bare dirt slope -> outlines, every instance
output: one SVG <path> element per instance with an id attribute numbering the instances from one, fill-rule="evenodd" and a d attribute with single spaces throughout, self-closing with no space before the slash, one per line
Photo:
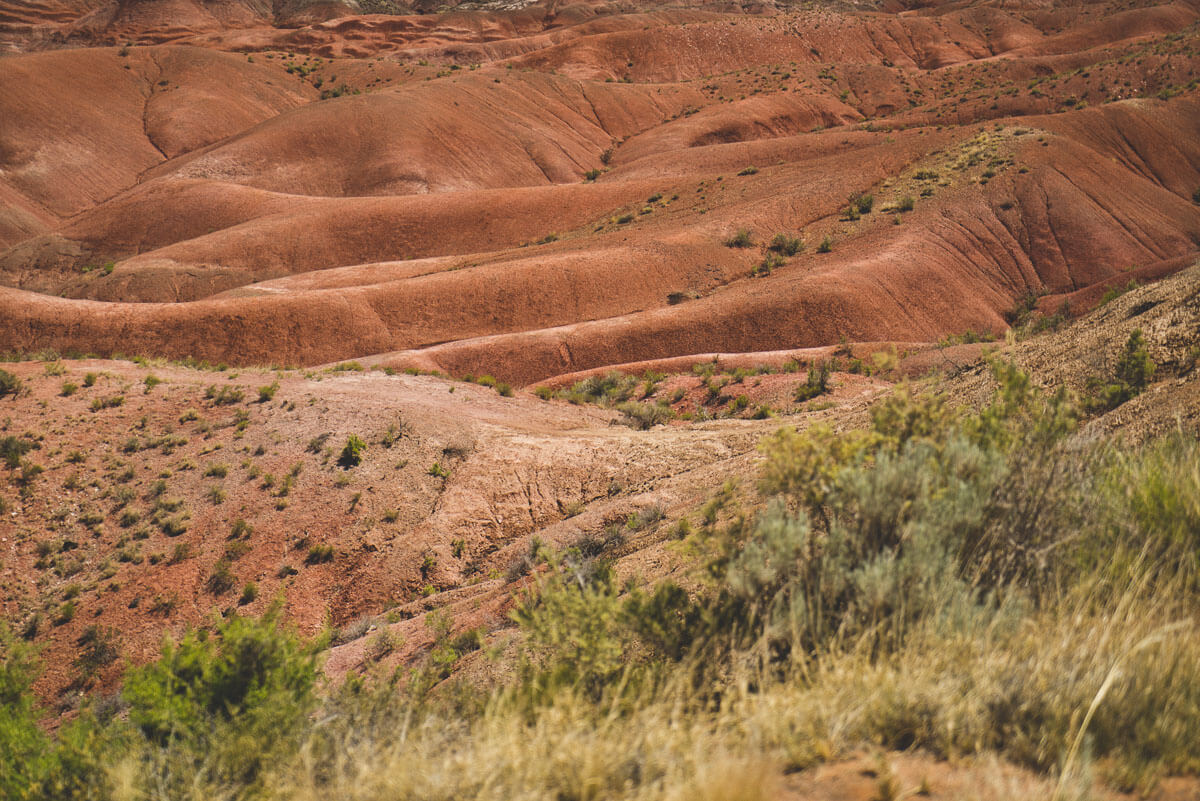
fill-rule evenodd
<path id="1" fill-rule="evenodd" d="M 40 32 L 12 30 L 13 52 L 0 61 L 0 349 L 199 358 L 246 365 L 309 365 L 374 355 L 391 364 L 435 366 L 455 374 L 486 371 L 517 384 L 628 361 L 877 340 L 931 340 L 970 330 L 1002 331 L 1005 312 L 1028 293 L 1061 296 L 1117 280 L 1130 269 L 1165 275 L 1200 251 L 1200 111 L 1196 80 L 1197 7 L 1188 3 L 998 8 L 961 4 L 882 10 L 762 8 L 753 16 L 706 9 L 650 8 L 635 13 L 596 3 L 421 15 L 353 15 L 283 27 L 281 9 L 231 3 L 195 11 L 132 3 L 43 12 Z M 800 241 L 783 252 L 767 250 L 777 233 Z"/>
<path id="2" fill-rule="evenodd" d="M 1130 331 L 1142 329 L 1158 368 L 1149 390 L 1087 425 L 1139 439 L 1200 426 L 1200 264 L 1160 283 L 1132 290 L 1061 330 L 1011 344 L 891 347 L 882 344 L 735 356 L 708 355 L 628 366 L 635 398 L 672 409 L 674 421 L 644 430 L 618 411 L 434 376 L 343 363 L 318 370 L 200 369 L 177 364 L 97 360 L 11 363 L 5 367 L 23 380 L 23 392 L 0 402 L 1 434 L 28 444 L 0 492 L 4 614 L 48 648 L 43 690 L 67 704 L 104 674 L 81 685 L 72 660 L 77 637 L 95 625 L 117 630 L 123 653 L 136 662 L 153 656 L 162 633 L 202 623 L 216 610 L 260 611 L 277 598 L 309 633 L 329 623 L 349 631 L 333 650 L 326 667 L 335 674 L 366 668 L 383 657 L 393 665 L 419 656 L 434 638 L 423 612 L 447 608 L 462 628 L 505 629 L 512 601 L 526 580 L 535 543 L 603 549 L 626 577 L 649 582 L 669 575 L 688 581 L 672 521 L 688 517 L 699 525 L 701 507 L 732 478 L 734 493 L 754 491 L 758 440 L 781 425 L 863 425 L 869 405 L 904 376 L 941 375 L 934 385 L 960 403 L 985 402 L 994 386 L 982 357 L 990 351 L 1019 363 L 1040 383 L 1087 392 L 1088 378 L 1107 378 Z M 800 402 L 793 396 L 816 364 L 835 360 L 831 393 Z M 386 629 L 404 646 L 381 656 L 363 634 Z M 365 444 L 359 463 L 343 456 L 352 434 Z M 582 375 L 551 382 L 567 387 Z"/>

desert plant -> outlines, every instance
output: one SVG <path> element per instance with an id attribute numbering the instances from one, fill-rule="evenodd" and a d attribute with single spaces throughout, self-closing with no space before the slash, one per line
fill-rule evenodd
<path id="1" fill-rule="evenodd" d="M 305 564 L 309 565 L 320 564 L 332 561 L 334 557 L 334 550 L 332 546 L 327 544 L 318 544 L 310 547 L 306 555 Z"/>
<path id="2" fill-rule="evenodd" d="M 802 239 L 781 232 L 776 234 L 769 244 L 768 249 L 783 256 L 790 257 L 795 255 L 803 250 L 804 246 Z"/>
<path id="3" fill-rule="evenodd" d="M 345 468 L 355 467 L 362 462 L 363 454 L 367 446 L 366 443 L 355 434 L 351 434 L 348 438 L 343 448 L 339 457 L 339 464 Z"/>
<path id="4" fill-rule="evenodd" d="M 1156 369 L 1156 365 L 1148 353 L 1145 340 L 1141 329 L 1134 329 L 1130 334 L 1117 360 L 1111 379 L 1104 381 L 1094 377 L 1089 381 L 1088 396 L 1085 401 L 1085 407 L 1089 412 L 1100 413 L 1113 409 L 1126 402 L 1142 392 L 1148 384 Z"/>
<path id="5" fill-rule="evenodd" d="M 639 430 L 647 430 L 655 426 L 667 423 L 675 416 L 673 410 L 668 406 L 652 403 L 629 401 L 618 404 L 616 408 L 622 415 L 621 422 L 626 425 Z"/>
<path id="6" fill-rule="evenodd" d="M 726 247 L 743 249 L 751 247 L 753 244 L 751 233 L 748 229 L 741 228 L 725 240 Z"/>
<path id="7" fill-rule="evenodd" d="M 0 398 L 10 395 L 15 396 L 19 395 L 23 388 L 23 382 L 14 374 L 4 369 L 0 369 Z"/>
<path id="8" fill-rule="evenodd" d="M 828 362 L 824 362 L 818 365 L 811 365 L 808 371 L 805 382 L 797 386 L 793 394 L 794 398 L 797 402 L 803 402 L 829 392 L 829 380 L 831 368 Z"/>

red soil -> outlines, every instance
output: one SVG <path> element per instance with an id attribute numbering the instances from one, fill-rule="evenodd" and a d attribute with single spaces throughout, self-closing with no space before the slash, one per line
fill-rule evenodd
<path id="1" fill-rule="evenodd" d="M 53 50 L 8 56 L 0 73 L 3 211 L 0 215 L 0 348 L 154 354 L 250 364 L 313 364 L 377 353 L 385 363 L 434 365 L 451 372 L 488 372 L 520 384 L 603 365 L 696 354 L 820 346 L 841 340 L 931 340 L 969 329 L 1002 330 L 1004 312 L 1028 292 L 1058 296 L 1117 279 L 1131 267 L 1162 274 L 1200 250 L 1200 211 L 1190 196 L 1200 182 L 1200 112 L 1194 84 L 1197 10 L 1184 3 L 1129 9 L 1099 4 L 1072 12 L 947 6 L 902 13 L 780 12 L 753 17 L 680 10 L 621 15 L 597 5 L 408 17 L 347 17 L 284 31 L 234 3 L 192 13 L 125 2 L 67 22 L 48 12 L 44 23 L 71 41 L 162 41 L 164 19 L 176 20 L 175 45 Z M 762 277 L 749 277 L 776 232 L 801 236 L 808 248 Z M 860 220 L 840 219 L 853 192 L 874 193 L 875 209 Z M 739 228 L 752 232 L 752 248 L 727 248 L 723 241 Z M 365 92 L 316 102 L 322 89 Z M 25 37 L 23 47 L 43 47 L 55 37 Z M 890 213 L 909 197 L 915 210 Z M 834 252 L 815 252 L 828 235 Z"/>
<path id="2" fill-rule="evenodd" d="M 615 367 L 676 373 L 662 388 L 678 413 L 711 403 L 689 366 L 717 355 L 727 368 L 831 357 L 864 359 L 895 341 L 911 373 L 976 357 L 980 347 L 929 351 L 927 344 L 969 330 L 1001 335 L 1017 302 L 1038 295 L 1043 311 L 1085 312 L 1112 287 L 1161 278 L 1193 263 L 1200 250 L 1200 7 L 1194 2 L 940 2 L 799 10 L 767 4 L 742 11 L 541 0 L 522 9 L 352 16 L 358 4 L 92 0 L 0 0 L 0 351 L 191 358 L 237 365 L 321 365 L 343 360 L 560 387 Z M 509 597 L 503 574 L 533 534 L 563 543 L 653 502 L 684 511 L 730 475 L 751 472 L 756 438 L 777 424 L 742 419 L 661 429 L 652 437 L 615 425 L 617 414 L 424 377 L 350 373 L 215 376 L 175 367 L 136 368 L 125 362 L 71 362 L 65 379 L 20 363 L 32 393 L 12 402 L 14 432 L 41 435 L 44 494 L 6 499 L 19 514 L 4 522 L 6 617 L 55 608 L 72 582 L 85 585 L 81 617 L 48 630 L 48 690 L 69 684 L 72 640 L 91 621 L 122 628 L 132 658 L 150 656 L 165 623 L 147 611 L 166 586 L 178 588 L 177 628 L 237 599 L 205 589 L 233 520 L 244 517 L 259 533 L 233 567 L 238 583 L 260 582 L 259 607 L 279 591 L 307 629 L 399 604 L 410 658 L 425 642 L 426 585 L 470 620 L 502 622 Z M 136 541 L 117 501 L 148 515 L 161 472 L 192 520 L 176 541 L 156 529 Z M 772 373 L 735 387 L 751 406 L 801 412 L 790 398 L 802 374 Z M 33 543 L 50 538 L 86 556 L 83 580 L 64 569 L 39 587 Z M 277 401 L 238 405 L 247 422 L 202 396 L 205 384 L 239 385 L 249 396 L 278 379 Z M 327 452 L 353 432 L 368 437 L 370 457 L 345 488 Z M 840 420 L 851 419 L 882 386 L 877 379 L 845 375 L 836 381 Z M 326 539 L 337 545 L 334 561 L 279 575 Z M 672 553 L 656 540 L 630 569 L 672 570 Z M 62 381 L 103 370 L 98 388 L 60 397 Z M 261 485 L 301 464 L 291 496 Z M 413 433 L 392 450 L 381 445 L 399 414 Z M 186 446 L 123 449 L 170 433 L 189 438 Z M 804 240 L 791 257 L 767 250 L 777 233 Z M 338 670 L 359 664 L 362 644 L 336 652 Z M 874 195 L 870 211 L 846 214 L 855 193 Z M 213 482 L 203 468 L 220 459 L 233 477 Z M 120 394 L 126 405 L 90 412 L 91 402 Z M 428 474 L 434 461 L 451 466 L 449 482 Z M 190 555 L 168 564 L 176 542 L 188 542 Z M 140 549 L 145 561 L 118 561 L 124 548 Z M 142 393 L 148 371 L 169 383 Z M 99 533 L 79 518 L 99 513 Z M 744 229 L 749 247 L 726 244 Z M 180 422 L 193 405 L 203 420 Z"/>

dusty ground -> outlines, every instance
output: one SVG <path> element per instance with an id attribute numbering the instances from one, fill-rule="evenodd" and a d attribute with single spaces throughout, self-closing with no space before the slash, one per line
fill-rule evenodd
<path id="1" fill-rule="evenodd" d="M 326 664 L 331 675 L 419 661 L 435 638 L 426 612 L 445 609 L 456 631 L 482 625 L 501 647 L 532 543 L 602 545 L 629 579 L 687 578 L 673 530 L 732 478 L 741 498 L 754 494 L 758 440 L 782 424 L 861 425 L 871 402 L 900 380 L 927 380 L 966 404 L 980 402 L 992 387 L 982 358 L 1000 350 L 1045 384 L 1085 391 L 1089 377 L 1106 376 L 1131 329 L 1142 328 L 1160 368 L 1149 391 L 1087 425 L 1136 439 L 1200 426 L 1200 267 L 1200 49 L 1200 7 L 1194 0 L 1066 3 L 616 4 L 595 1 L 467 4 L 457 10 L 391 0 L 276 3 L 110 0 L 0 0 L 0 347 L 24 391 L 0 400 L 0 432 L 33 448 L 0 472 L 0 596 L 4 617 L 46 647 L 40 692 L 62 711 L 112 686 L 124 662 L 152 658 L 162 636 L 236 610 L 257 614 L 278 598 L 306 633 L 331 624 L 341 632 Z M 947 765 L 916 755 L 889 755 L 903 791 L 929 780 L 932 798 L 1011 798 L 1046 791 L 1038 779 L 1003 766 Z M 652 379 L 631 398 L 670 408 L 673 421 L 640 431 L 614 409 L 541 397 L 615 370 Z M 780 780 L 780 798 L 872 798 L 882 764 L 867 755 Z M 93 625 L 111 633 L 122 657 L 92 677 L 73 664 L 79 638 Z M 1026 305 L 1067 318 L 1059 330 L 1004 342 L 1014 311 Z M 800 402 L 793 395 L 815 364 L 835 362 L 831 393 Z M 517 387 L 511 396 L 460 378 L 486 374 Z M 1194 783 L 1165 784 L 1160 799 L 1199 798 Z M 359 465 L 339 460 L 351 434 L 367 443 Z M 769 250 L 777 234 L 800 241 L 793 253 Z M 869 210 L 849 212 L 857 194 L 873 195 Z M 492 669 L 477 653 L 466 669 Z"/>

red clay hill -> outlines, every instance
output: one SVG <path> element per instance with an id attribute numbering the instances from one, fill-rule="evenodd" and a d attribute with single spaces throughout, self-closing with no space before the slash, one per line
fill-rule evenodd
<path id="1" fill-rule="evenodd" d="M 1061 297 L 1101 283 L 1171 272 L 1200 250 L 1200 97 L 1197 85 L 1200 4 L 1173 3 L 840 5 L 656 6 L 545 2 L 431 10 L 401 4 L 3 0 L 0 11 L 0 254 L 0 350 L 186 357 L 240 365 L 310 365 L 370 356 L 389 364 L 491 374 L 520 385 L 606 365 L 711 352 L 735 353 L 859 341 L 929 341 L 970 330 L 1000 331 L 1007 311 L 1026 295 Z"/>
<path id="2" fill-rule="evenodd" d="M 931 349 L 922 344 L 1002 333 L 1020 304 L 1079 315 L 1110 295 L 1190 267 L 1200 252 L 1200 5 L 1197 1 L 661 4 L 542 0 L 441 7 L 426 1 L 0 0 L 0 353 L 63 355 L 8 365 L 24 389 L 0 401 L 0 436 L 23 443 L 0 491 L 0 583 L 6 617 L 48 645 L 47 693 L 80 681 L 70 658 L 93 625 L 116 627 L 131 661 L 152 657 L 164 627 L 200 623 L 215 608 L 261 611 L 280 596 L 306 631 L 386 612 L 413 652 L 428 644 L 421 613 L 435 605 L 454 608 L 464 621 L 502 622 L 534 536 L 554 546 L 617 529 L 629 573 L 663 576 L 676 562 L 664 535 L 637 522 L 694 508 L 731 475 L 752 475 L 757 443 L 779 413 L 852 424 L 887 383 L 868 369 L 838 375 L 833 395 L 805 405 L 794 392 L 817 358 L 869 365 L 874 355 L 913 373 L 977 358 L 978 345 Z M 612 410 L 537 399 L 522 386 L 559 389 L 617 366 L 665 371 L 628 396 L 661 401 L 681 423 L 647 433 Z M 1187 353 L 1195 338 L 1167 313 L 1169 282 L 1143 288 L 1101 311 L 1122 318 L 1075 363 L 1118 348 L 1134 318 Z M 336 672 L 362 662 L 363 640 L 350 637 L 329 663 Z M 368 445 L 361 465 L 341 464 L 351 434 Z M 492 374 L 500 390 L 431 375 Z M 1192 293 L 1196 271 L 1171 278 Z"/>

